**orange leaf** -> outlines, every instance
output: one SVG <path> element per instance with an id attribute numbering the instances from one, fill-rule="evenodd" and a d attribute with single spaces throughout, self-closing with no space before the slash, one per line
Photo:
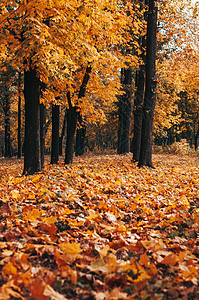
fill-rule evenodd
<path id="1" fill-rule="evenodd" d="M 168 255 L 161 261 L 159 262 L 162 264 L 175 266 L 174 265 L 179 262 L 179 260 L 178 256 L 172 253 Z"/>
<path id="2" fill-rule="evenodd" d="M 2 273 L 5 278 L 7 275 L 16 275 L 17 273 L 17 268 L 12 264 L 13 263 L 9 261 L 6 265 L 5 264 L 2 270 Z"/>
<path id="3" fill-rule="evenodd" d="M 42 300 L 47 300 L 50 298 L 45 295 L 44 296 L 44 291 L 45 287 L 43 282 L 38 278 L 34 279 L 31 282 L 30 288 L 31 296 L 34 298 Z"/>
<path id="4" fill-rule="evenodd" d="M 159 272 L 158 271 L 155 265 L 153 264 L 155 263 L 152 263 L 149 265 L 150 271 L 147 272 L 151 275 L 155 275 Z"/>
<path id="5" fill-rule="evenodd" d="M 146 253 L 146 252 L 140 256 L 140 263 L 147 267 L 148 265 L 149 267 L 150 261 Z"/>

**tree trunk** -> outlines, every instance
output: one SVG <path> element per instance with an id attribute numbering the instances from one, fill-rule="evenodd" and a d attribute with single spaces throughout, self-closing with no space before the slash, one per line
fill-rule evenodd
<path id="1" fill-rule="evenodd" d="M 138 162 L 139 161 L 141 142 L 142 122 L 142 110 L 144 91 L 144 73 L 145 75 L 144 67 L 140 65 L 140 69 L 137 73 L 136 71 L 136 87 L 137 87 L 135 95 L 134 108 L 134 134 L 132 144 L 133 160 Z"/>
<path id="2" fill-rule="evenodd" d="M 40 81 L 37 77 L 36 71 L 31 68 L 27 71 L 24 71 L 24 86 L 25 108 L 25 130 L 24 153 L 24 169 L 23 174 L 30 175 L 42 170 L 41 169 L 41 158 L 40 135 L 40 105 L 39 101 L 40 93 Z"/>
<path id="3" fill-rule="evenodd" d="M 144 102 L 143 106 L 142 123 L 141 150 L 140 148 L 139 166 L 146 166 L 153 167 L 152 160 L 152 145 L 153 123 L 154 111 L 155 107 L 156 95 L 156 50 L 157 36 L 156 38 L 157 32 L 157 8 L 155 0 L 149 0 L 149 9 L 147 17 L 147 34 L 146 57 L 146 84 Z"/>
<path id="4" fill-rule="evenodd" d="M 12 155 L 11 147 L 11 143 L 10 126 L 10 102 L 9 97 L 10 96 L 6 95 L 5 102 L 4 110 L 5 114 L 5 157 L 11 157 Z"/>
<path id="5" fill-rule="evenodd" d="M 198 148 L 198 143 L 199 133 L 199 129 L 198 129 L 196 134 L 194 138 L 194 142 L 195 150 L 196 152 Z"/>
<path id="6" fill-rule="evenodd" d="M 17 155 L 20 160 L 22 153 L 21 133 L 21 74 L 19 71 L 18 86 L 18 96 L 19 94 L 18 99 L 18 150 Z"/>
<path id="7" fill-rule="evenodd" d="M 59 105 L 52 105 L 52 137 L 51 154 L 51 164 L 57 164 L 59 159 Z"/>
<path id="8" fill-rule="evenodd" d="M 128 68 L 124 69 L 124 67 L 121 71 L 121 81 L 123 88 L 124 94 L 120 96 L 119 103 L 119 119 L 118 140 L 118 154 L 121 154 L 130 152 L 130 134 L 131 114 L 131 103 L 132 91 L 131 93 L 132 88 L 131 83 L 132 85 L 132 72 L 131 68 Z"/>
<path id="9" fill-rule="evenodd" d="M 44 164 L 45 148 L 45 142 L 46 126 L 46 108 L 42 102 L 40 105 L 40 137 L 41 153 L 41 168 L 43 168 Z"/>
<path id="10" fill-rule="evenodd" d="M 22 150 L 21 141 L 21 97 L 19 94 L 18 103 L 18 153 L 17 155 L 20 160 L 21 157 Z"/>
<path id="11" fill-rule="evenodd" d="M 76 106 L 72 106 L 70 95 L 70 92 L 68 92 L 67 95 L 69 106 L 67 118 L 67 136 L 65 152 L 65 163 L 68 164 L 72 163 L 73 159 L 74 149 L 75 133 L 77 124 L 77 120 L 79 112 L 77 111 L 78 107 Z M 88 81 L 89 80 L 92 68 L 90 65 L 88 65 L 85 72 L 84 76 L 78 95 L 78 99 L 83 98 L 85 95 L 86 88 Z"/>
<path id="12" fill-rule="evenodd" d="M 68 109 L 67 118 L 67 135 L 66 146 L 65 151 L 66 149 L 65 156 L 65 163 L 68 164 L 72 163 L 73 159 L 74 148 L 75 134 L 77 122 L 77 112 L 76 107 L 71 107 Z"/>
<path id="13" fill-rule="evenodd" d="M 76 138 L 76 148 L 75 155 L 78 156 L 82 156 L 84 154 L 85 142 L 86 130 L 86 126 L 81 115 L 79 115 L 78 120 L 78 121 L 80 128 L 77 129 Z"/>
<path id="14" fill-rule="evenodd" d="M 141 56 L 143 63 L 144 64 L 140 64 L 139 71 L 136 72 L 136 76 L 135 81 L 136 90 L 134 104 L 134 134 L 132 142 L 133 162 L 134 161 L 138 162 L 139 160 L 141 144 L 142 123 L 142 110 L 144 99 L 145 79 L 145 71 L 146 57 L 145 53 L 146 45 L 146 35 L 145 35 L 141 37 L 141 47 L 142 51 Z M 147 14 L 145 11 L 144 16 L 144 20 L 147 21 Z M 149 0 L 145 0 L 145 6 L 148 6 L 149 2 Z"/>
<path id="15" fill-rule="evenodd" d="M 62 147 L 63 139 L 65 134 L 66 128 L 67 114 L 67 110 L 68 112 L 67 108 L 65 111 L 63 123 L 61 135 L 59 138 L 59 154 L 61 157 L 62 153 Z"/>
<path id="16" fill-rule="evenodd" d="M 122 146 L 123 130 L 123 120 L 124 116 L 123 109 L 122 99 L 121 101 L 122 96 L 121 95 L 118 103 L 118 113 L 119 117 L 118 134 L 118 145 L 117 152 L 118 154 L 122 154 Z"/>

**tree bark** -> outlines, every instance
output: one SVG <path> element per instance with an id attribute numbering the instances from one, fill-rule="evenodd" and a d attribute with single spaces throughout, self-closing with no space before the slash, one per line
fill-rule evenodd
<path id="1" fill-rule="evenodd" d="M 136 87 L 137 87 L 135 95 L 134 108 L 134 134 L 132 144 L 133 160 L 137 162 L 139 161 L 140 152 L 141 142 L 142 122 L 142 111 L 144 92 L 144 84 L 145 86 L 144 77 L 145 72 L 143 66 L 141 66 L 139 71 L 137 72 L 136 73 Z"/>
<path id="2" fill-rule="evenodd" d="M 10 126 L 10 102 L 8 94 L 7 96 L 6 94 L 5 99 L 4 111 L 5 113 L 5 153 L 5 157 L 10 157 L 12 156 L 11 143 Z"/>
<path id="3" fill-rule="evenodd" d="M 62 146 L 63 140 L 66 130 L 67 115 L 67 110 L 68 112 L 67 108 L 65 111 L 63 123 L 61 135 L 59 138 L 59 154 L 61 157 L 62 153 Z"/>
<path id="4" fill-rule="evenodd" d="M 65 163 L 68 164 L 72 163 L 73 160 L 74 150 L 75 133 L 77 124 L 78 114 L 79 116 L 78 107 L 76 106 L 72 106 L 70 95 L 70 92 L 68 92 L 67 95 L 69 106 L 67 118 L 67 136 L 65 152 Z M 92 69 L 93 68 L 89 65 L 88 65 L 85 72 L 84 76 L 78 95 L 78 99 L 83 98 L 85 95 L 86 88 Z"/>
<path id="5" fill-rule="evenodd" d="M 51 154 L 51 164 L 57 164 L 59 159 L 59 105 L 52 105 L 52 137 Z"/>
<path id="6" fill-rule="evenodd" d="M 119 115 L 119 119 L 118 140 L 118 154 L 130 153 L 130 134 L 131 114 L 131 105 L 132 91 L 131 93 L 132 87 L 131 88 L 132 80 L 132 72 L 131 68 L 123 68 L 121 71 L 121 81 L 123 88 L 124 94 L 120 96 L 119 101 L 119 111 L 118 109 Z"/>
<path id="7" fill-rule="evenodd" d="M 86 126 L 83 121 L 83 119 L 81 115 L 79 115 L 78 120 L 78 121 L 80 128 L 77 129 L 76 138 L 76 148 L 75 155 L 78 156 L 82 156 L 84 154 L 85 142 L 86 130 Z"/>
<path id="8" fill-rule="evenodd" d="M 135 81 L 136 90 L 134 104 L 134 134 L 133 138 L 132 143 L 133 161 L 139 162 L 141 143 L 142 123 L 142 111 L 144 99 L 145 81 L 145 71 L 146 57 L 145 53 L 146 47 L 146 35 L 145 35 L 141 37 L 141 46 L 142 50 L 141 57 L 143 62 L 144 63 L 140 64 L 139 71 L 136 72 L 136 76 Z M 145 11 L 144 16 L 144 20 L 147 21 L 147 14 Z M 149 5 L 149 0 L 145 0 L 145 6 Z"/>
<path id="9" fill-rule="evenodd" d="M 18 150 L 17 154 L 18 153 L 17 155 L 20 160 L 22 151 L 21 140 L 21 97 L 19 94 L 18 103 Z"/>
<path id="10" fill-rule="evenodd" d="M 144 102 L 143 106 L 142 119 L 142 128 L 141 145 L 139 161 L 138 166 L 148 166 L 153 168 L 152 159 L 152 145 L 153 123 L 154 111 L 155 107 L 156 95 L 156 55 L 157 33 L 157 6 L 155 0 L 149 0 L 149 8 L 147 18 L 147 34 L 146 57 L 146 84 Z"/>
<path id="11" fill-rule="evenodd" d="M 199 129 L 198 129 L 196 134 L 194 138 L 194 143 L 195 151 L 197 151 L 198 147 L 198 143 L 199 133 Z"/>
<path id="12" fill-rule="evenodd" d="M 45 149 L 45 143 L 46 127 L 46 108 L 44 104 L 42 102 L 40 105 L 40 137 L 41 153 L 41 167 L 42 169 L 44 165 Z"/>
<path id="13" fill-rule="evenodd" d="M 40 135 L 40 105 L 39 101 L 40 93 L 40 81 L 37 77 L 36 71 L 30 67 L 29 71 L 24 71 L 24 86 L 25 108 L 25 131 L 24 154 L 24 167 L 23 174 L 30 175 L 42 170 L 41 169 L 41 158 Z"/>
<path id="14" fill-rule="evenodd" d="M 121 99 L 121 95 L 118 103 L 118 113 L 119 117 L 118 132 L 118 145 L 117 152 L 118 154 L 122 154 L 122 145 L 123 129 L 123 117 L 124 119 L 123 107 Z"/>
<path id="15" fill-rule="evenodd" d="M 74 148 L 75 134 L 77 123 L 77 111 L 76 107 L 70 107 L 67 114 L 67 133 L 66 146 L 65 151 L 66 149 L 65 156 L 65 163 L 67 164 L 71 164 L 73 160 Z"/>
<path id="16" fill-rule="evenodd" d="M 18 150 L 17 155 L 20 160 L 22 153 L 21 133 L 21 74 L 19 71 L 18 86 Z"/>

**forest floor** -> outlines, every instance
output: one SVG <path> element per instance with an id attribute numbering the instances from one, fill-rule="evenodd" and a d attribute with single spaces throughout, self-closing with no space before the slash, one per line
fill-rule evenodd
<path id="1" fill-rule="evenodd" d="M 113 299 L 199 299 L 199 166 L 197 158 L 155 154 L 153 158 L 156 169 L 138 168 L 131 160 L 131 156 L 110 155 L 75 158 L 73 165 L 65 166 L 61 161 L 59 165 L 46 165 L 41 173 L 30 176 L 22 176 L 22 160 L 1 160 L 0 171 L 0 299 L 50 299 L 54 300 L 75 299 L 94 299 L 98 300 Z"/>

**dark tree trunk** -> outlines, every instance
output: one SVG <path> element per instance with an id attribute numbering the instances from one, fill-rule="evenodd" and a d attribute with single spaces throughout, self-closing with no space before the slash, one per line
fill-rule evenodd
<path id="1" fill-rule="evenodd" d="M 62 153 L 62 146 L 63 140 L 66 130 L 67 113 L 67 108 L 65 111 L 63 123 L 61 135 L 59 138 L 59 154 L 61 157 Z"/>
<path id="2" fill-rule="evenodd" d="M 142 50 L 141 57 L 143 62 L 144 63 L 140 65 L 139 69 L 136 73 L 135 83 L 136 89 L 134 104 L 134 134 L 132 142 L 132 144 L 133 160 L 138 162 L 139 160 L 141 144 L 142 123 L 142 110 L 144 99 L 145 79 L 145 70 L 146 58 L 145 54 L 146 44 L 146 35 L 145 35 L 141 37 L 141 46 Z M 147 13 L 145 12 L 144 16 L 144 20 L 147 21 Z M 149 0 L 145 0 L 145 3 L 146 7 L 149 3 Z"/>
<path id="3" fill-rule="evenodd" d="M 118 105 L 119 107 L 119 111 L 118 109 L 119 115 L 119 119 L 118 140 L 118 154 L 121 154 L 130 152 L 130 134 L 131 114 L 131 103 L 132 91 L 131 93 L 132 87 L 131 88 L 132 80 L 132 72 L 131 68 L 124 69 L 124 67 L 121 71 L 121 81 L 123 88 L 124 94 L 120 96 Z"/>
<path id="4" fill-rule="evenodd" d="M 68 164 L 72 163 L 73 159 L 74 147 L 75 134 L 77 123 L 77 111 L 76 107 L 71 107 L 68 109 L 67 118 L 67 135 L 66 146 L 65 151 L 66 149 L 65 156 L 65 163 Z"/>
<path id="5" fill-rule="evenodd" d="M 24 86 L 25 108 L 25 130 L 24 153 L 24 167 L 23 174 L 30 175 L 42 170 L 41 169 L 41 158 L 40 135 L 40 105 L 39 101 L 40 93 L 40 81 L 37 77 L 36 71 L 31 68 L 27 71 L 24 71 Z"/>
<path id="6" fill-rule="evenodd" d="M 86 126 L 83 121 L 83 119 L 81 115 L 79 115 L 78 120 L 78 121 L 80 128 L 77 129 L 76 138 L 76 150 L 75 154 L 76 156 L 80 156 L 84 154 L 85 142 L 86 130 Z"/>
<path id="7" fill-rule="evenodd" d="M 77 106 L 72 106 L 70 95 L 70 92 L 68 92 L 67 95 L 69 106 L 67 117 L 67 136 L 65 152 L 65 163 L 68 164 L 72 163 L 73 159 L 74 149 L 75 133 L 77 124 L 77 119 L 79 114 Z M 88 81 L 89 80 L 92 68 L 90 65 L 88 65 L 85 72 L 84 76 L 78 95 L 78 99 L 83 98 L 85 95 L 86 88 Z"/>
<path id="8" fill-rule="evenodd" d="M 4 108 L 5 116 L 5 157 L 10 157 L 12 156 L 11 143 L 10 126 L 10 102 L 9 97 L 10 96 L 6 95 Z"/>
<path id="9" fill-rule="evenodd" d="M 51 164 L 57 164 L 59 159 L 59 105 L 52 105 L 52 138 L 51 155 Z"/>
<path id="10" fill-rule="evenodd" d="M 18 100 L 18 151 L 17 155 L 20 160 L 22 153 L 21 133 L 21 74 L 19 71 L 18 86 L 18 95 L 19 93 Z"/>
<path id="11" fill-rule="evenodd" d="M 144 102 L 143 106 L 142 125 L 141 147 L 140 152 L 139 162 L 139 166 L 146 166 L 153 167 L 152 160 L 152 145 L 153 123 L 154 111 L 155 107 L 156 95 L 156 50 L 157 37 L 156 39 L 157 31 L 157 10 L 156 1 L 152 0 L 149 0 L 149 9 L 147 17 L 147 34 L 146 57 L 146 84 Z"/>
<path id="12" fill-rule="evenodd" d="M 41 168 L 43 168 L 44 164 L 45 148 L 45 142 L 46 126 L 46 108 L 44 104 L 42 102 L 40 105 L 40 137 L 41 153 Z"/>
<path id="13" fill-rule="evenodd" d="M 118 132 L 118 145 L 117 152 L 118 154 L 122 154 L 122 146 L 123 130 L 123 120 L 124 116 L 123 109 L 122 100 L 122 96 L 120 96 L 118 104 L 118 113 L 119 117 Z"/>
<path id="14" fill-rule="evenodd" d="M 134 105 L 134 134 L 132 144 L 133 160 L 138 162 L 139 161 L 141 142 L 142 122 L 142 110 L 144 91 L 144 75 L 145 73 L 144 68 L 142 65 L 137 73 L 136 71 L 136 91 Z"/>
<path id="15" fill-rule="evenodd" d="M 21 157 L 22 150 L 21 139 L 21 97 L 19 94 L 18 103 L 18 153 L 17 155 L 20 160 Z"/>
<path id="16" fill-rule="evenodd" d="M 195 151 L 197 151 L 198 147 L 198 143 L 199 133 L 199 129 L 198 129 L 196 134 L 194 140 Z"/>

